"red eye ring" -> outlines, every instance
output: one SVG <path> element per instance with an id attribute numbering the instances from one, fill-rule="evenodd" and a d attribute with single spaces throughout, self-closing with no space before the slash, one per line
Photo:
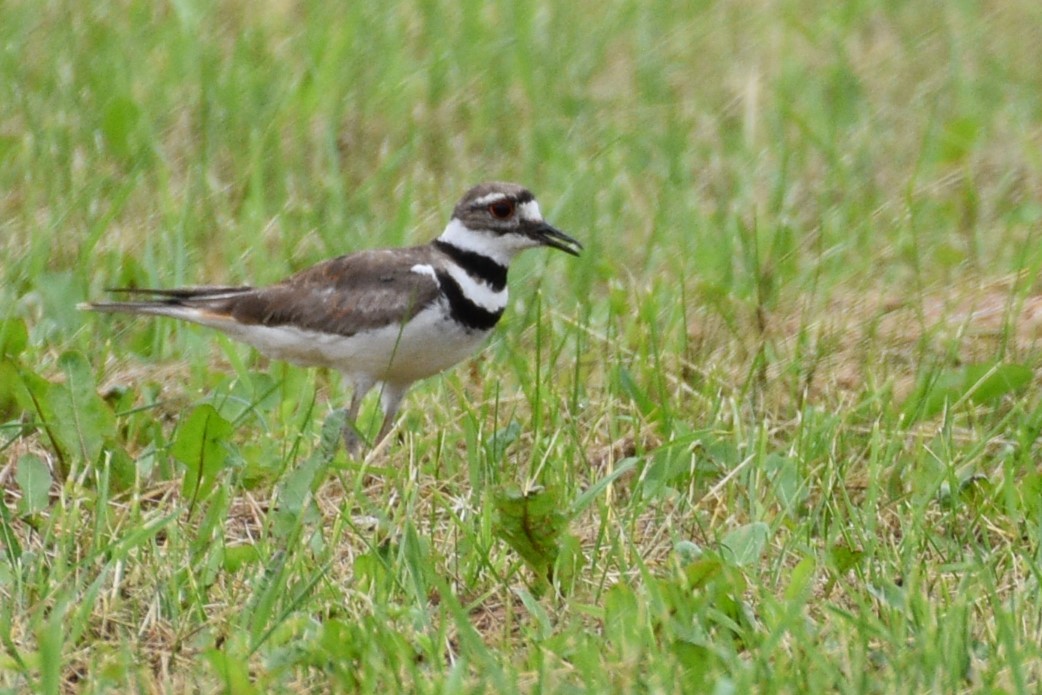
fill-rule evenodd
<path id="1" fill-rule="evenodd" d="M 509 219 L 515 213 L 516 205 L 513 200 L 499 200 L 488 205 L 487 211 L 495 218 L 503 220 Z"/>

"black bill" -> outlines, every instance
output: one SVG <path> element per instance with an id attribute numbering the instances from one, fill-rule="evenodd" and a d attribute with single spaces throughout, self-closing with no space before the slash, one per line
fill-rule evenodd
<path id="1" fill-rule="evenodd" d="M 557 249 L 578 257 L 583 246 L 579 241 L 550 225 L 544 222 L 533 226 L 529 233 L 531 237 L 537 240 L 543 245 Z"/>

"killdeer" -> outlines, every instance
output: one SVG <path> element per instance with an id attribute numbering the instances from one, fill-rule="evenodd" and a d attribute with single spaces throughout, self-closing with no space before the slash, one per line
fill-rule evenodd
<path id="1" fill-rule="evenodd" d="M 201 286 L 176 289 L 115 289 L 111 291 L 150 299 L 80 304 L 82 310 L 167 316 L 215 328 L 273 358 L 305 366 L 329 367 L 340 371 L 353 388 L 343 437 L 348 450 L 356 453 L 361 445 L 356 422 L 363 397 L 379 384 L 384 418 L 374 446 L 389 434 L 403 396 L 416 381 L 441 372 L 475 352 L 499 320 L 507 304 L 507 269 L 514 256 L 529 247 L 548 246 L 578 257 L 581 243 L 544 221 L 533 193 L 518 184 L 495 182 L 476 185 L 461 198 L 444 232 L 430 243 L 414 247 L 360 251 L 325 261 L 268 287 Z"/>

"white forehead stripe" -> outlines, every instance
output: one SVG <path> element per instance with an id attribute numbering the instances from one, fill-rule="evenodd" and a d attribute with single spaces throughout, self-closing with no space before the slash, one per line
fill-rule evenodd
<path id="1" fill-rule="evenodd" d="M 538 204 L 535 200 L 532 200 L 527 202 L 519 204 L 518 208 L 520 216 L 523 219 L 531 221 L 544 221 Z"/>
<path id="2" fill-rule="evenodd" d="M 475 200 L 473 205 L 480 206 L 490 205 L 495 202 L 509 199 L 509 195 L 499 192 L 494 192 L 485 195 Z"/>

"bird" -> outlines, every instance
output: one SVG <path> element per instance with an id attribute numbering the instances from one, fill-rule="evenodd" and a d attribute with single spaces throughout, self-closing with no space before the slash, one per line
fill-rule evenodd
<path id="1" fill-rule="evenodd" d="M 362 400 L 374 388 L 379 387 L 383 422 L 371 446 L 379 444 L 392 430 L 402 399 L 415 382 L 442 372 L 478 351 L 508 305 L 507 268 L 518 253 L 533 247 L 550 247 L 578 257 L 584 245 L 544 220 L 535 196 L 523 185 L 505 182 L 484 182 L 469 189 L 458 202 L 444 231 L 429 243 L 408 247 L 361 250 L 321 262 L 268 286 L 199 286 L 170 289 L 110 288 L 107 292 L 128 297 L 127 301 L 85 302 L 78 307 L 87 311 L 171 317 L 216 329 L 270 357 L 302 366 L 334 368 L 353 389 L 342 434 L 348 453 L 359 454 L 363 444 L 357 421 Z"/>

